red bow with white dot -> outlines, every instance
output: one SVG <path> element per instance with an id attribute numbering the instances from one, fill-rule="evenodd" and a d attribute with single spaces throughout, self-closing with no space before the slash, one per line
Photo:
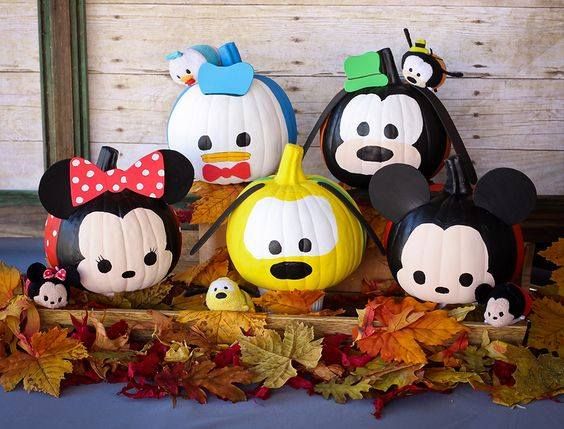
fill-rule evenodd
<path id="1" fill-rule="evenodd" d="M 104 172 L 89 161 L 78 157 L 72 158 L 70 162 L 70 177 L 72 205 L 77 207 L 90 201 L 107 191 L 118 193 L 128 189 L 138 194 L 152 198 L 161 198 L 164 193 L 165 172 L 163 156 L 158 150 L 139 160 L 127 170 L 114 169 Z"/>

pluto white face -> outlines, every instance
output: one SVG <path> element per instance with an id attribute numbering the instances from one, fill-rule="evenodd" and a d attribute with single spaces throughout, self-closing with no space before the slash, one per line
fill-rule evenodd
<path id="1" fill-rule="evenodd" d="M 484 319 L 485 323 L 489 324 L 495 327 L 500 327 L 509 325 L 521 319 L 520 318 L 516 318 L 510 313 L 509 308 L 510 305 L 508 300 L 504 298 L 496 298 L 498 299 L 492 297 L 488 300 L 485 312 L 484 313 Z"/>
<path id="2" fill-rule="evenodd" d="M 421 163 L 421 156 L 418 150 L 413 146 L 418 140 L 423 130 L 423 118 L 421 110 L 416 100 L 404 94 L 391 95 L 382 100 L 375 94 L 360 94 L 351 99 L 345 108 L 342 115 L 339 130 L 343 143 L 337 147 L 335 157 L 339 166 L 343 169 L 355 174 L 371 175 L 386 165 L 397 163 L 409 164 L 417 169 Z"/>
<path id="3" fill-rule="evenodd" d="M 288 132 L 283 112 L 278 101 L 268 86 L 255 78 L 249 90 L 245 95 L 237 96 L 216 94 L 204 95 L 197 84 L 180 96 L 172 111 L 168 124 L 168 143 L 171 149 L 179 151 L 191 161 L 195 171 L 195 179 L 217 184 L 241 183 L 254 180 L 274 173 L 279 163 L 284 145 L 288 142 Z"/>
<path id="4" fill-rule="evenodd" d="M 319 256 L 329 253 L 334 249 L 339 238 L 337 224 L 333 211 L 328 201 L 324 197 L 309 196 L 295 201 L 285 201 L 271 197 L 261 199 L 255 205 L 248 219 L 244 235 L 244 245 L 256 259 L 269 259 L 302 256 Z"/>
<path id="5" fill-rule="evenodd" d="M 433 70 L 431 65 L 427 63 L 421 58 L 415 55 L 410 55 L 405 59 L 403 67 L 402 72 L 405 78 L 412 84 L 419 87 L 424 88 L 427 86 L 427 83 L 433 74 Z"/>
<path id="6" fill-rule="evenodd" d="M 423 300 L 444 304 L 456 304 L 469 303 L 475 301 L 475 290 L 478 285 L 485 283 L 494 286 L 493 276 L 488 272 L 488 250 L 478 231 L 468 226 L 458 225 L 452 226 L 444 230 L 438 225 L 427 223 L 417 226 L 407 240 L 402 250 L 401 259 L 402 268 L 397 272 L 397 280 L 401 287 L 409 294 Z"/>
<path id="7" fill-rule="evenodd" d="M 86 289 L 95 292 L 110 295 L 117 292 L 132 291 L 145 288 L 156 284 L 164 278 L 169 271 L 172 261 L 172 252 L 166 249 L 166 233 L 163 222 L 160 217 L 151 210 L 143 208 L 138 208 L 129 212 L 122 218 L 108 212 L 92 212 L 85 217 L 81 224 L 78 237 L 80 252 L 84 258 L 77 266 L 82 284 Z"/>
<path id="8" fill-rule="evenodd" d="M 68 297 L 66 287 L 62 284 L 56 284 L 47 280 L 40 288 L 38 294 L 33 298 L 36 303 L 40 306 L 53 309 L 65 307 L 67 304 Z"/>

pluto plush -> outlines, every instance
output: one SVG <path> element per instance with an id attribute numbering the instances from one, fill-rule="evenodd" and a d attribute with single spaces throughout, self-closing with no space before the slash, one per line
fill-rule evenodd
<path id="1" fill-rule="evenodd" d="M 244 311 L 249 311 L 254 312 L 255 308 L 251 298 L 245 291 L 241 290 L 236 282 L 226 277 L 222 277 L 215 280 L 210 284 L 206 297 L 206 305 L 211 310 Z"/>

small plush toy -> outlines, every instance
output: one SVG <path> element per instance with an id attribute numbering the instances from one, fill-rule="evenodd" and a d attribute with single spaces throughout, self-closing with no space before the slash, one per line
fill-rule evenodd
<path id="1" fill-rule="evenodd" d="M 445 82 L 446 76 L 457 77 L 461 77 L 464 75 L 459 72 L 450 72 L 446 70 L 444 60 L 438 56 L 428 47 L 425 39 L 417 39 L 413 45 L 411 39 L 408 29 L 403 29 L 410 49 L 402 56 L 402 73 L 405 78 L 410 84 L 423 88 L 431 88 L 436 92 L 438 88 Z"/>
<path id="2" fill-rule="evenodd" d="M 187 48 L 182 51 L 176 51 L 167 55 L 165 59 L 169 61 L 169 73 L 174 82 L 186 86 L 192 86 L 197 83 L 199 70 L 202 64 L 209 62 L 218 66 L 220 62 L 219 55 L 216 49 L 207 45 L 195 45 L 195 46 Z"/>
<path id="3" fill-rule="evenodd" d="M 27 269 L 26 295 L 33 300 L 37 304 L 44 307 L 53 309 L 65 307 L 68 302 L 68 298 L 70 294 L 70 286 L 80 286 L 80 278 L 77 270 L 73 267 L 60 267 L 46 268 L 42 263 L 34 263 Z"/>
<path id="4" fill-rule="evenodd" d="M 245 291 L 241 290 L 236 282 L 226 277 L 222 277 L 215 280 L 210 284 L 206 297 L 206 305 L 211 310 L 245 311 L 255 312 L 255 308 L 251 298 Z"/>
<path id="5" fill-rule="evenodd" d="M 530 311 L 532 302 L 530 295 L 523 289 L 512 283 L 503 283 L 493 286 L 486 284 L 479 285 L 474 293 L 479 304 L 486 305 L 484 316 L 485 323 L 497 327 L 507 326 L 524 319 Z"/>

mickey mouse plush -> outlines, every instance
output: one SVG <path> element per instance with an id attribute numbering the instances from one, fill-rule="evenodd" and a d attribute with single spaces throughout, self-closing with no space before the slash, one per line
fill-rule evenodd
<path id="1" fill-rule="evenodd" d="M 61 267 L 47 268 L 42 263 L 35 263 L 28 267 L 27 274 L 26 293 L 29 298 L 33 299 L 36 304 L 44 307 L 53 309 L 65 307 L 68 302 L 68 298 L 70 294 L 70 286 L 76 286 L 80 285 L 80 277 L 76 268 L 72 267 L 59 268 Z"/>
<path id="2" fill-rule="evenodd" d="M 487 284 L 483 284 L 477 287 L 475 293 L 476 299 L 479 304 L 486 305 L 484 316 L 484 322 L 495 327 L 500 327 L 513 324 L 523 319 L 528 315 L 531 309 L 532 300 L 529 294 L 523 289 L 512 283 L 502 283 L 493 287 Z"/>
<path id="3" fill-rule="evenodd" d="M 395 164 L 383 168 L 376 173 L 371 180 L 369 189 L 372 205 L 393 222 L 386 237 L 387 257 L 392 274 L 404 290 L 417 298 L 442 304 L 461 304 L 475 301 L 475 290 L 479 285 L 486 284 L 491 286 L 511 280 L 521 268 L 523 245 L 520 229 L 515 225 L 527 217 L 534 207 L 536 199 L 536 190 L 529 178 L 519 171 L 508 168 L 499 168 L 491 171 L 480 178 L 473 192 L 457 157 L 453 156 L 447 160 L 447 181 L 442 193 L 432 199 L 426 178 L 414 167 L 403 164 Z"/>

